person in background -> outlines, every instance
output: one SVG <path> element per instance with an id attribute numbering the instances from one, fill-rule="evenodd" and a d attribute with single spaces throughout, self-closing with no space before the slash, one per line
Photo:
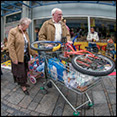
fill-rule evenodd
<path id="1" fill-rule="evenodd" d="M 62 10 L 58 8 L 53 8 L 51 12 L 52 18 L 44 22 L 39 32 L 39 40 L 43 40 L 54 41 L 61 41 L 62 37 L 66 37 L 68 42 L 71 43 L 70 38 L 71 40 L 70 34 L 65 24 L 65 22 L 64 24 L 61 20 L 63 13 L 62 15 Z"/>
<path id="2" fill-rule="evenodd" d="M 113 59 L 114 59 L 114 55 L 116 54 L 115 47 L 113 40 L 111 38 L 107 40 L 107 47 L 106 48 L 107 52 L 111 54 Z"/>
<path id="3" fill-rule="evenodd" d="M 11 59 L 12 72 L 13 74 L 14 82 L 19 83 L 17 84 L 21 86 L 21 88 L 26 95 L 29 95 L 29 93 L 27 89 L 30 85 L 27 84 L 27 78 L 28 66 L 28 62 L 30 59 L 30 55 L 38 56 L 37 55 L 37 53 L 33 50 L 30 48 L 30 43 L 29 36 L 26 30 L 29 26 L 31 22 L 31 19 L 30 19 L 26 17 L 22 18 L 21 18 L 19 22 L 19 25 L 13 28 L 9 31 L 8 38 L 8 45 L 9 55 Z"/>
<path id="4" fill-rule="evenodd" d="M 7 44 L 8 42 L 7 37 L 5 37 L 3 43 L 3 47 L 1 48 L 1 52 L 5 52 L 4 51 L 8 52 L 8 48 Z"/>
<path id="5" fill-rule="evenodd" d="M 4 62 L 10 59 L 9 56 L 8 45 L 8 41 L 6 36 L 3 41 L 3 43 L 1 43 L 1 56 L 2 54 L 1 58 L 1 62 Z"/>
<path id="6" fill-rule="evenodd" d="M 71 37 L 72 39 L 75 35 L 73 27 L 72 29 L 71 27 L 70 32 Z"/>
<path id="7" fill-rule="evenodd" d="M 38 41 L 38 35 L 40 28 L 36 27 L 35 29 L 36 37 L 35 41 Z"/>
<path id="8" fill-rule="evenodd" d="M 91 47 L 97 47 L 96 44 L 97 41 L 99 41 L 99 37 L 97 32 L 95 31 L 93 27 L 90 28 L 90 33 L 89 31 L 87 36 L 88 46 Z"/>

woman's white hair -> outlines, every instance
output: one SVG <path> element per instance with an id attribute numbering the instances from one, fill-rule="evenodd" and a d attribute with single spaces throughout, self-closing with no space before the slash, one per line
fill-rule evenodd
<path id="1" fill-rule="evenodd" d="M 54 8 L 53 10 L 52 8 L 51 15 L 52 15 L 57 11 L 61 11 L 62 13 L 62 10 L 58 8 Z"/>
<path id="2" fill-rule="evenodd" d="M 25 18 L 21 18 L 19 22 L 20 25 L 29 25 L 31 23 L 31 19 L 30 19 L 26 17 Z"/>

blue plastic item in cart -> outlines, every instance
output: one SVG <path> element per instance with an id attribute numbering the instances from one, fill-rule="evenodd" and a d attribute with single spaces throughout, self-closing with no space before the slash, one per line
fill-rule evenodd
<path id="1" fill-rule="evenodd" d="M 63 64 L 56 58 L 52 58 L 48 60 L 48 62 L 49 74 L 51 74 L 52 78 L 56 79 L 56 78 L 61 81 L 65 81 L 63 79 L 63 72 L 65 69 Z"/>

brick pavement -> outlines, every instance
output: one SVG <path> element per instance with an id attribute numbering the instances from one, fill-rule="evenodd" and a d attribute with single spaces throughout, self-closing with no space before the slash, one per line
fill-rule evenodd
<path id="1" fill-rule="evenodd" d="M 73 114 L 73 110 L 66 102 L 63 98 L 54 87 L 48 89 L 48 93 L 47 94 L 43 94 L 40 89 L 40 86 L 42 86 L 42 81 L 43 83 L 44 79 L 38 79 L 36 84 L 34 85 L 32 84 L 28 81 L 31 87 L 29 89 L 30 93 L 29 97 L 25 95 L 17 84 L 13 82 L 12 74 L 10 70 L 7 70 L 2 68 L 3 74 L 1 78 L 1 116 L 72 116 Z M 80 111 L 80 116 L 116 116 L 116 76 L 105 76 L 100 84 L 88 91 L 88 93 L 94 104 L 89 110 L 85 104 L 82 108 L 78 109 L 79 113 Z M 81 104 L 85 101 L 86 101 L 86 97 L 83 95 L 78 95 L 67 88 L 64 87 L 59 85 L 60 90 L 62 91 L 67 98 L 75 107 Z"/>

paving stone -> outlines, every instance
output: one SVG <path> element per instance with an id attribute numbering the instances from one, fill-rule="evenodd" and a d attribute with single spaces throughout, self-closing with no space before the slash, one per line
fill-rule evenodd
<path id="1" fill-rule="evenodd" d="M 6 111 L 11 114 L 12 112 L 13 114 L 14 110 L 10 108 L 9 107 Z"/>
<path id="2" fill-rule="evenodd" d="M 5 104 L 1 103 L 1 109 L 5 111 L 6 110 L 8 109 L 8 106 Z"/>
<path id="3" fill-rule="evenodd" d="M 40 116 L 51 116 L 51 115 L 43 113 L 40 113 Z"/>
<path id="4" fill-rule="evenodd" d="M 17 109 L 15 110 L 20 110 L 22 108 L 20 106 L 12 104 L 13 103 L 10 103 L 10 107 L 13 108 Z"/>
<path id="5" fill-rule="evenodd" d="M 15 92 L 19 89 L 21 89 L 17 86 L 11 91 L 14 92 Z"/>
<path id="6" fill-rule="evenodd" d="M 29 114 L 32 116 L 38 116 L 41 115 L 37 112 L 33 111 Z"/>
<path id="7" fill-rule="evenodd" d="M 66 102 L 64 109 L 62 116 L 73 116 L 73 112 L 74 112 L 68 104 Z"/>
<path id="8" fill-rule="evenodd" d="M 112 106 L 113 112 L 113 116 L 116 116 L 116 104 L 113 104 Z"/>
<path id="9" fill-rule="evenodd" d="M 15 91 L 11 96 L 7 99 L 10 103 L 17 104 L 23 99 L 25 94 L 24 95 L 16 93 Z"/>
<path id="10" fill-rule="evenodd" d="M 90 108 L 85 110 L 85 116 L 90 116 L 94 115 L 93 107 Z"/>
<path id="11" fill-rule="evenodd" d="M 2 98 L 1 99 L 1 103 L 5 104 L 6 106 L 8 102 L 8 101 Z"/>
<path id="12" fill-rule="evenodd" d="M 38 103 L 40 102 L 44 95 L 40 92 L 42 91 L 38 92 L 36 96 L 34 97 L 33 102 Z"/>
<path id="13" fill-rule="evenodd" d="M 12 116 L 24 116 L 26 114 L 24 112 L 18 111 L 14 111 L 12 114 Z"/>
<path id="14" fill-rule="evenodd" d="M 81 105 L 83 103 L 82 99 L 83 95 L 77 95 L 77 107 Z"/>
<path id="15" fill-rule="evenodd" d="M 110 79 L 112 83 L 114 88 L 116 89 L 116 77 L 110 77 L 112 78 L 108 78 Z"/>
<path id="16" fill-rule="evenodd" d="M 8 89 L 4 88 L 5 89 L 0 89 L 2 90 L 1 94 L 1 98 L 3 98 L 12 90 Z"/>
<path id="17" fill-rule="evenodd" d="M 27 108 L 27 109 L 34 110 L 35 110 L 38 104 L 39 103 L 31 102 Z"/>
<path id="18" fill-rule="evenodd" d="M 1 110 L 1 116 L 7 116 L 9 113 L 3 110 Z"/>
<path id="19" fill-rule="evenodd" d="M 35 96 L 39 91 L 40 88 L 34 87 L 33 87 L 31 91 L 30 89 L 30 94 L 32 98 L 35 98 Z"/>
<path id="20" fill-rule="evenodd" d="M 110 93 L 108 94 L 111 104 L 116 104 L 116 94 L 114 93 Z"/>
<path id="21" fill-rule="evenodd" d="M 86 115 L 86 109 L 88 108 L 88 104 L 86 104 L 82 106 L 81 109 L 81 115 L 84 116 Z M 84 96 L 83 94 L 82 99 L 82 104 L 83 104 L 88 100 L 85 94 Z M 89 94 L 88 93 L 88 95 L 89 95 Z M 91 97 L 91 96 L 90 95 L 90 97 Z"/>
<path id="22" fill-rule="evenodd" d="M 4 96 L 5 101 L 6 100 L 10 97 L 9 93 L 8 95 Z"/>
<path id="23" fill-rule="evenodd" d="M 103 103 L 104 104 L 101 103 L 99 104 L 95 104 L 94 107 L 94 116 L 110 116 L 110 114 L 109 110 L 108 105 Z"/>
<path id="24" fill-rule="evenodd" d="M 112 83 L 109 78 L 107 78 L 103 80 L 106 90 L 114 90 L 114 88 L 112 84 Z"/>
<path id="25" fill-rule="evenodd" d="M 48 115 L 51 115 L 57 100 L 58 96 L 59 93 L 56 91 L 55 92 L 56 89 L 51 88 L 51 92 L 44 96 L 40 103 L 36 109 L 35 111 L 36 111 L 40 113 L 44 113 Z M 45 107 L 46 107 L 46 108 L 45 109 Z"/>
<path id="26" fill-rule="evenodd" d="M 69 93 L 68 94 L 68 98 L 67 98 L 71 103 L 73 106 L 76 106 L 76 100 L 77 102 L 76 98 L 77 94 L 74 92 L 70 90 L 68 91 Z"/>
<path id="27" fill-rule="evenodd" d="M 20 111 L 25 113 L 28 114 L 32 111 L 27 109 L 21 108 Z"/>
<path id="28" fill-rule="evenodd" d="M 68 95 L 66 97 L 70 102 L 74 108 L 78 106 L 78 101 L 80 100 L 77 100 L 77 97 L 82 95 L 78 95 L 74 92 L 70 90 L 68 90 Z M 63 116 L 73 116 L 73 113 L 74 111 L 71 107 L 66 101 L 65 104 L 65 108 L 64 106 Z M 79 112 L 81 112 L 80 110 Z"/>
<path id="29" fill-rule="evenodd" d="M 13 90 L 11 89 L 13 89 L 17 86 L 13 84 L 15 83 L 9 83 L 9 84 L 5 86 L 5 88 Z"/>
<path id="30" fill-rule="evenodd" d="M 20 86 L 17 86 L 17 89 L 14 90 L 17 90 L 12 93 L 16 92 L 18 94 L 23 94 L 24 96 L 24 94 Z"/>
<path id="31" fill-rule="evenodd" d="M 93 92 L 95 89 L 95 91 L 99 91 L 100 90 L 101 92 L 102 88 L 101 84 L 98 84 L 92 88 Z"/>
<path id="32" fill-rule="evenodd" d="M 59 95 L 59 97 L 54 110 L 52 116 L 62 116 L 63 111 L 64 109 L 65 101 L 61 95 Z M 63 87 L 61 91 L 63 92 L 66 97 L 66 93 L 67 89 Z"/>
<path id="33" fill-rule="evenodd" d="M 94 100 L 94 104 L 101 104 L 99 103 L 103 104 L 101 103 L 107 103 L 105 95 L 103 91 L 92 91 L 93 99 Z"/>
<path id="34" fill-rule="evenodd" d="M 27 108 L 30 103 L 31 103 L 32 99 L 30 96 L 25 96 L 21 102 L 20 101 L 19 106 L 24 107 L 22 108 Z"/>

